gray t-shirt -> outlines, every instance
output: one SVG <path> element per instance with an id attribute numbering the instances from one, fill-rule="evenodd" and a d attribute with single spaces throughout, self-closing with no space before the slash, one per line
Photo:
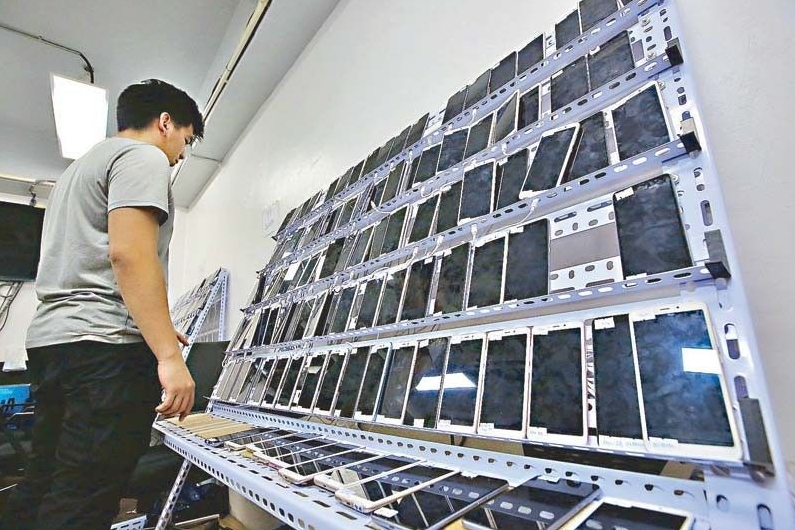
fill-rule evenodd
<path id="1" fill-rule="evenodd" d="M 36 284 L 37 297 L 40 302 L 28 331 L 26 346 L 30 348 L 87 340 L 116 344 L 143 341 L 142 336 L 129 314 L 121 296 L 109 258 L 108 212 L 119 207 L 154 207 L 161 211 L 158 244 L 158 255 L 167 278 L 168 248 L 173 229 L 174 206 L 170 182 L 170 169 L 167 157 L 157 146 L 131 139 L 114 137 L 97 144 L 85 155 L 71 164 L 57 182 L 50 197 L 45 215 L 41 252 Z"/>

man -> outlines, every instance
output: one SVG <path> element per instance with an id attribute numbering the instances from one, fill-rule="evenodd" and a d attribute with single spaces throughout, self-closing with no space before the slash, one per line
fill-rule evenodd
<path id="1" fill-rule="evenodd" d="M 182 358 L 179 343 L 187 340 L 175 331 L 169 315 L 165 279 L 174 212 L 169 169 L 184 157 L 185 146 L 203 136 L 204 122 L 195 102 L 183 91 L 156 79 L 127 87 L 119 97 L 117 107 L 118 136 L 103 141 L 70 165 L 54 187 L 46 213 L 36 291 L 40 302 L 27 334 L 28 363 L 36 405 L 32 448 L 25 479 L 13 490 L 0 521 L 0 528 L 32 530 L 107 530 L 118 510 L 119 499 L 137 461 L 147 447 L 154 413 L 183 418 L 191 411 L 195 385 Z M 165 396 L 158 406 L 162 388 Z"/>

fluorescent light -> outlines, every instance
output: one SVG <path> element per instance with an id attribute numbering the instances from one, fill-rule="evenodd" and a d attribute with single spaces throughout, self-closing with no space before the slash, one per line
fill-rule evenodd
<path id="1" fill-rule="evenodd" d="M 106 90 L 90 84 L 66 78 L 55 74 L 51 74 L 53 108 L 57 135 L 62 156 L 69 159 L 77 159 L 97 143 L 106 138 L 108 103 Z"/>
<path id="2" fill-rule="evenodd" d="M 687 348 L 681 348 L 683 368 L 684 372 L 711 374 L 715 374 L 719 375 L 721 371 L 720 361 L 717 350 L 713 349 Z"/>
<path id="3" fill-rule="evenodd" d="M 444 378 L 444 389 L 453 389 L 476 388 L 476 386 L 464 373 L 449 373 Z M 442 376 L 426 376 L 421 379 L 416 388 L 417 391 L 428 391 L 432 390 L 437 391 L 441 388 L 442 380 Z"/>

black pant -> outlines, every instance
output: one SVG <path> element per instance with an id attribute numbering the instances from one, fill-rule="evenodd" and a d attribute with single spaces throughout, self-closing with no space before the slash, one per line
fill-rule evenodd
<path id="1" fill-rule="evenodd" d="M 31 393 L 35 400 L 35 422 L 32 435 L 32 454 L 28 462 L 25 478 L 13 491 L 0 518 L 0 530 L 108 530 L 117 512 L 123 490 L 139 458 L 148 447 L 151 426 L 160 394 L 155 357 L 144 343 L 116 345 L 84 341 L 28 349 L 28 368 L 31 378 Z"/>

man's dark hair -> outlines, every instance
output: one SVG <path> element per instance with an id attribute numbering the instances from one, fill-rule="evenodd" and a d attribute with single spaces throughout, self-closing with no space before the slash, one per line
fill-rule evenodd
<path id="1" fill-rule="evenodd" d="M 194 136 L 202 139 L 204 131 L 204 121 L 195 101 L 185 92 L 166 82 L 156 79 L 150 79 L 127 87 L 119 96 L 116 108 L 118 132 L 128 129 L 140 130 L 147 127 L 164 112 L 168 112 L 174 122 L 181 127 L 192 125 Z"/>

